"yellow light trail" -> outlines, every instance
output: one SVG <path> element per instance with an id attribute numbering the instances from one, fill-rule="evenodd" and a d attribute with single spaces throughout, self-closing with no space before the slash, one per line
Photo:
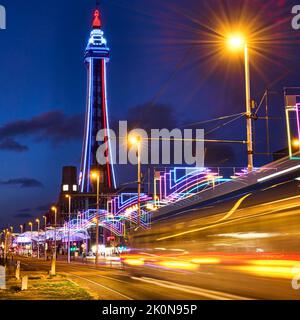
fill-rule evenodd
<path id="1" fill-rule="evenodd" d="M 218 220 L 212 225 L 207 226 L 191 230 L 183 232 L 169 236 L 163 237 L 156 240 L 156 241 L 160 241 L 176 237 L 192 233 L 208 229 L 215 227 L 217 223 L 221 222 L 230 217 L 239 207 L 244 200 L 252 194 L 250 193 L 249 193 L 238 200 L 232 208 L 225 216 Z"/>
<path id="2" fill-rule="evenodd" d="M 291 279 L 294 277 L 293 269 L 289 266 L 280 266 L 264 265 L 260 266 L 259 265 L 255 266 L 237 266 L 225 267 L 225 269 L 235 270 L 252 274 L 259 276 L 266 277 L 274 278 Z"/>
<path id="3" fill-rule="evenodd" d="M 180 233 L 169 236 L 163 237 L 155 240 L 157 241 L 161 241 L 167 239 L 168 239 L 195 232 L 213 228 L 219 226 L 225 225 L 230 223 L 233 221 L 227 221 L 219 223 L 222 218 L 221 219 L 217 221 L 212 225 L 207 226 Z M 290 209 L 292 209 L 300 206 L 299 202 L 295 203 L 297 204 L 288 205 L 284 206 L 284 207 L 269 211 L 252 215 L 251 217 L 258 217 L 274 213 L 280 211 Z M 261 204 L 261 205 L 254 206 L 251 208 L 256 208 L 266 206 L 277 203 L 298 199 L 300 198 L 300 196 L 294 196 L 288 198 L 272 201 L 268 203 Z M 235 220 L 236 221 L 242 220 L 250 217 L 248 216 L 246 217 L 242 217 Z"/>

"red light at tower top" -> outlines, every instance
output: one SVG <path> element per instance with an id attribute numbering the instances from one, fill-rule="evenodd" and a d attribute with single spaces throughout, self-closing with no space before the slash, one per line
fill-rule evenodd
<path id="1" fill-rule="evenodd" d="M 101 23 L 100 12 L 97 8 L 94 12 L 93 17 L 94 15 L 93 24 L 93 28 L 101 28 L 102 24 Z"/>

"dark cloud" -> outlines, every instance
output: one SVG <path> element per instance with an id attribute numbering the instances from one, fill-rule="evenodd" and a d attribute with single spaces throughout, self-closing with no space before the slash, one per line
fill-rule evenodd
<path id="1" fill-rule="evenodd" d="M 35 179 L 27 178 L 20 178 L 16 179 L 11 179 L 4 181 L 0 181 L 0 185 L 5 185 L 18 186 L 21 188 L 39 188 L 43 187 L 43 184 L 39 181 Z"/>
<path id="2" fill-rule="evenodd" d="M 66 115 L 58 110 L 56 111 L 47 112 L 27 120 L 20 120 L 8 123 L 0 127 L 0 150 L 2 145 L 7 150 L 19 151 L 19 152 L 28 150 L 27 146 L 21 145 L 12 138 L 32 137 L 37 141 L 43 141 L 45 140 L 50 141 L 55 145 L 68 141 L 82 139 L 83 123 L 83 119 L 82 115 Z"/>
<path id="3" fill-rule="evenodd" d="M 152 129 L 160 129 L 165 128 L 170 129 L 177 128 L 179 125 L 177 114 L 171 106 L 163 104 L 157 104 L 147 103 L 147 104 L 135 106 L 128 110 L 127 116 L 123 119 L 119 120 L 128 120 L 128 129 L 140 128 L 148 131 Z M 114 122 L 113 126 L 115 129 L 116 125 Z"/>
<path id="4" fill-rule="evenodd" d="M 41 205 L 34 208 L 25 208 L 19 209 L 15 215 L 14 214 L 14 218 L 21 219 L 28 219 L 33 217 L 37 214 L 41 214 L 39 213 L 48 211 L 51 206 L 51 203 L 46 203 L 48 204 Z"/>
<path id="5" fill-rule="evenodd" d="M 218 166 L 222 166 L 227 164 L 232 166 L 236 161 L 236 156 L 233 147 L 227 144 L 220 144 L 210 143 L 212 144 L 207 144 L 205 150 L 205 166 L 212 166 L 210 167 Z"/>
<path id="6" fill-rule="evenodd" d="M 32 210 L 30 209 L 32 208 L 24 208 L 17 211 L 20 213 L 25 213 Z"/>
<path id="7" fill-rule="evenodd" d="M 33 216 L 32 214 L 28 213 L 18 213 L 14 215 L 14 218 L 20 218 L 25 219 L 32 218 Z"/>
<path id="8" fill-rule="evenodd" d="M 0 150 L 8 151 L 12 151 L 20 153 L 23 152 L 28 151 L 28 147 L 19 143 L 16 141 L 10 138 L 7 138 L 0 142 Z"/>

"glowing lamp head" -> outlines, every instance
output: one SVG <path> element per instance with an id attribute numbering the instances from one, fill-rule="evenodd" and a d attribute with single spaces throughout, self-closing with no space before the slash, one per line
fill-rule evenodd
<path id="1" fill-rule="evenodd" d="M 128 140 L 130 144 L 134 146 L 138 146 L 140 144 L 141 140 L 139 136 L 135 135 L 130 135 L 132 136 L 129 136 Z"/>
<path id="2" fill-rule="evenodd" d="M 57 208 L 54 206 L 52 206 L 51 209 L 53 211 L 56 213 L 57 212 Z"/>
<path id="3" fill-rule="evenodd" d="M 228 37 L 228 42 L 227 40 L 228 47 L 230 50 L 235 51 L 243 49 L 246 43 L 245 39 L 242 35 L 238 34 L 236 34 Z"/>
<path id="4" fill-rule="evenodd" d="M 293 139 L 292 144 L 294 148 L 299 148 L 300 147 L 300 143 L 299 139 Z"/>
<path id="5" fill-rule="evenodd" d="M 31 226 L 32 226 L 32 222 L 29 222 L 28 225 Z"/>
<path id="6" fill-rule="evenodd" d="M 96 180 L 99 178 L 99 173 L 95 171 L 94 171 L 92 172 L 91 173 L 91 179 Z"/>
<path id="7" fill-rule="evenodd" d="M 40 223 L 40 220 L 38 219 L 34 220 L 38 223 Z"/>

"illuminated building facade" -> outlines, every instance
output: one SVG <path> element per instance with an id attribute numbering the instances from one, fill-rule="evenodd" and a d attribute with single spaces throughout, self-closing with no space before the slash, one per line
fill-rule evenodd
<path id="1" fill-rule="evenodd" d="M 82 193 L 95 193 L 95 183 L 91 181 L 90 174 L 93 169 L 101 172 L 101 192 L 108 192 L 116 188 L 116 184 L 111 152 L 109 136 L 108 108 L 107 101 L 106 78 L 106 65 L 109 60 L 109 50 L 102 28 L 100 12 L 97 8 L 94 12 L 93 26 L 85 53 L 85 64 L 87 68 L 87 96 L 85 122 L 84 139 L 83 143 L 79 182 L 79 191 Z M 106 144 L 105 154 L 106 158 L 106 165 L 99 165 L 96 158 L 98 147 L 104 143 Z M 99 130 L 105 130 L 106 137 L 104 142 L 97 142 L 96 137 Z"/>

